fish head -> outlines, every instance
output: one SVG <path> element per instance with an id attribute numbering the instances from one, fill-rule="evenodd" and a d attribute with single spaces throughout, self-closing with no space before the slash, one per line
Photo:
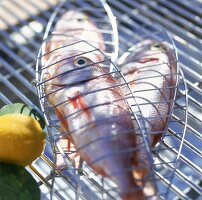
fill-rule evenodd
<path id="1" fill-rule="evenodd" d="M 63 14 L 61 18 L 58 22 L 55 28 L 56 31 L 61 30 L 73 29 L 71 28 L 75 29 L 82 29 L 84 28 L 86 23 L 89 19 L 89 18 L 85 13 L 79 12 L 75 10 L 71 10 Z M 65 22 L 65 27 L 64 25 Z"/>
<path id="2" fill-rule="evenodd" d="M 138 79 L 138 75 L 139 73 L 144 71 L 145 76 L 150 76 L 152 71 L 153 74 L 153 70 L 157 70 L 157 71 L 161 70 L 162 66 L 164 66 L 164 70 L 167 70 L 169 74 L 169 59 L 167 54 L 170 52 L 169 48 L 165 46 L 166 45 L 161 42 L 156 40 L 151 39 L 147 39 L 130 48 L 128 51 L 121 56 L 118 62 L 119 66 L 120 67 L 123 74 L 131 84 L 135 84 L 134 80 Z M 165 63 L 166 67 L 163 65 Z"/>
<path id="3" fill-rule="evenodd" d="M 162 55 L 163 54 L 168 50 L 166 46 L 162 42 L 152 39 L 147 39 L 133 46 L 126 52 L 121 56 L 118 62 L 121 68 L 122 67 L 124 66 L 124 70 L 123 67 L 122 70 L 126 71 L 130 71 L 128 70 L 135 67 L 132 66 L 137 66 L 135 63 L 140 65 L 149 62 L 150 65 L 152 61 L 153 62 L 158 62 Z"/>
<path id="4" fill-rule="evenodd" d="M 131 53 L 130 57 L 141 58 L 150 56 L 148 57 L 150 57 L 161 52 L 163 52 L 167 50 L 167 49 L 166 45 L 159 41 L 152 39 L 146 39 L 146 40 L 133 46 L 133 47 L 129 49 L 129 53 L 130 51 Z"/>
<path id="5" fill-rule="evenodd" d="M 88 80 L 92 79 L 96 72 L 96 68 L 99 68 L 97 64 L 94 63 L 96 62 L 91 60 L 94 56 L 91 55 L 87 56 L 73 56 L 76 54 L 72 54 L 72 57 L 70 54 L 68 57 L 63 55 L 55 56 L 51 61 L 47 67 L 46 70 L 46 74 L 45 72 L 44 77 L 48 82 L 48 83 L 54 86 L 71 86 L 77 84 L 81 84 Z"/>
<path id="6" fill-rule="evenodd" d="M 98 25 L 93 19 L 92 15 L 89 16 L 84 12 L 73 10 L 69 10 L 69 11 L 64 13 L 56 24 L 54 30 L 54 32 L 58 33 L 62 33 L 66 35 L 66 37 L 73 36 L 73 38 L 66 38 L 69 40 L 76 41 L 77 39 L 75 38 L 78 38 L 82 40 L 87 41 L 94 46 L 94 47 L 103 51 L 105 50 L 105 44 L 104 40 L 103 35 Z M 89 49 L 85 47 L 86 51 Z"/>
<path id="7" fill-rule="evenodd" d="M 64 14 L 63 15 L 61 19 L 64 20 L 71 20 L 77 23 L 78 22 L 82 22 L 86 20 L 89 20 L 88 14 L 87 16 L 85 13 L 74 10 L 70 10 Z"/>

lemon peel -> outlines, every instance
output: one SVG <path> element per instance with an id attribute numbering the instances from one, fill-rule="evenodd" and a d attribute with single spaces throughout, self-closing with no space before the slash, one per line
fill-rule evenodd
<path id="1" fill-rule="evenodd" d="M 28 116 L 20 114 L 7 114 L 0 117 L 0 161 L 25 166 L 29 165 L 36 159 L 41 155 L 44 149 L 45 141 L 45 135 L 38 121 Z"/>

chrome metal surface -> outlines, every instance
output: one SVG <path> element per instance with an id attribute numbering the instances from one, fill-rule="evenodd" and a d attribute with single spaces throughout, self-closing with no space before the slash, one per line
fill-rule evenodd
<path id="1" fill-rule="evenodd" d="M 178 164 L 175 171 L 171 187 L 173 192 L 170 192 L 167 199 L 200 199 L 202 192 L 201 172 L 202 164 L 201 160 L 202 154 L 202 138 L 201 134 L 202 130 L 202 67 L 201 63 L 202 59 L 201 48 L 202 50 L 201 15 L 202 4 L 200 0 L 195 0 L 191 1 L 187 0 L 182 1 L 178 0 L 168 1 L 170 0 L 118 0 L 107 0 L 117 18 L 119 33 L 119 44 L 120 42 L 119 56 L 130 46 L 130 42 L 138 39 L 139 35 L 152 34 L 162 28 L 169 32 L 174 40 L 179 56 L 179 64 L 184 74 L 187 89 L 184 88 L 184 83 L 179 89 L 179 97 L 176 110 L 173 117 L 179 122 L 177 128 L 181 133 L 186 121 L 185 115 L 186 107 L 180 102 L 185 102 L 184 95 L 186 91 L 189 103 L 188 107 L 187 130 L 184 139 L 183 145 L 180 147 L 179 144 L 183 137 L 178 131 L 174 132 L 169 128 L 169 135 L 172 139 L 176 148 L 166 141 L 162 141 L 161 150 L 169 150 L 168 154 L 175 157 L 177 156 Z M 55 9 L 55 5 L 49 0 L 40 0 L 49 8 L 42 11 L 39 4 L 34 3 L 34 1 L 27 1 L 30 6 L 39 10 L 38 14 L 29 15 L 29 11 L 18 1 L 11 1 L 15 6 L 19 8 L 21 13 L 27 13 L 29 18 L 19 20 L 14 24 L 8 24 L 9 19 L 0 15 L 0 22 L 6 25 L 7 29 L 0 29 L 0 107 L 11 102 L 23 102 L 28 104 L 39 110 L 39 105 L 35 87 L 31 85 L 31 81 L 35 78 L 35 66 L 38 50 L 41 44 L 44 30 L 51 15 Z M 51 187 L 51 172 L 54 167 L 50 143 L 48 138 L 45 154 L 36 162 L 29 169 L 37 180 L 40 186 L 42 193 L 42 199 L 48 199 Z M 62 174 L 57 174 L 58 178 L 55 181 L 57 188 L 55 195 L 58 199 L 62 198 L 64 189 L 69 195 L 67 199 L 76 199 L 73 193 L 69 192 L 69 180 L 64 179 Z M 14 13 L 12 7 L 8 7 L 1 1 L 0 6 L 6 11 L 10 17 L 17 17 L 20 13 Z M 159 173 L 156 174 L 165 183 L 164 190 L 169 185 L 170 179 Z M 173 166 L 171 162 L 163 165 L 168 171 L 173 171 Z M 166 157 L 156 157 L 162 162 Z M 88 179 L 97 187 L 92 177 Z M 180 155 L 178 155 L 179 146 L 182 150 Z M 78 6 L 83 6 L 81 2 Z M 131 36 L 135 37 L 131 41 Z"/>
<path id="2" fill-rule="evenodd" d="M 51 137 L 54 160 L 53 161 L 56 167 L 52 176 L 52 186 L 50 196 L 51 200 L 53 198 L 56 190 L 55 183 L 57 179 L 57 173 L 66 172 L 62 178 L 71 178 L 74 183 L 71 191 L 75 193 L 76 199 L 82 196 L 86 199 L 104 199 L 103 195 L 108 199 L 118 199 L 120 195 L 116 192 L 117 188 L 108 178 L 101 177 L 89 168 L 85 162 L 79 163 L 80 167 L 76 168 L 71 156 L 76 150 L 69 150 L 63 141 L 70 134 L 78 134 L 79 130 L 73 131 L 73 133 L 61 132 L 60 125 L 61 120 L 56 117 L 56 112 L 60 107 L 69 103 L 68 99 L 59 104 L 53 105 L 49 99 L 51 95 L 56 95 L 68 88 L 68 85 L 47 93 L 46 88 L 53 81 L 67 73 L 71 73 L 75 71 L 80 71 L 78 67 L 58 74 L 57 70 L 54 72 L 57 74 L 50 78 L 45 78 L 46 74 L 49 73 L 56 63 L 65 62 L 64 67 L 68 63 L 74 61 L 80 57 L 92 57 L 92 63 L 82 66 L 81 70 L 84 68 L 88 70 L 92 65 L 98 65 L 105 68 L 106 72 L 101 75 L 81 80 L 87 82 L 95 79 L 104 78 L 108 76 L 112 76 L 122 80 L 123 83 L 117 83 L 109 88 L 105 86 L 98 89 L 90 89 L 81 93 L 82 97 L 90 95 L 99 95 L 108 90 L 122 88 L 128 93 L 127 99 L 131 99 L 132 105 L 137 103 L 131 92 L 129 87 L 126 82 L 118 67 L 114 65 L 112 61 L 117 61 L 118 46 L 117 41 L 118 37 L 113 15 L 109 9 L 108 5 L 101 1 L 87 1 L 81 0 L 86 7 L 82 8 L 74 6 L 75 1 L 64 1 L 57 7 L 50 20 L 47 27 L 42 45 L 38 55 L 36 71 L 36 85 L 42 110 L 44 114 L 48 127 L 49 136 Z M 70 31 L 64 29 L 58 32 L 58 26 L 59 20 L 71 9 L 87 14 L 90 22 L 95 23 L 98 29 L 96 33 L 100 32 L 103 37 L 94 38 L 88 37 L 78 38 Z M 134 121 L 137 126 L 131 131 L 139 133 L 142 143 L 137 145 L 136 149 L 124 149 L 135 153 L 139 149 L 145 152 L 145 157 L 148 161 L 148 167 L 152 169 L 152 159 L 150 149 L 143 131 L 145 129 L 136 115 L 141 113 L 133 113 L 131 109 L 131 115 Z M 103 110 L 109 102 L 106 103 L 91 105 L 88 110 L 90 111 L 96 108 Z M 72 113 L 64 116 L 65 120 L 69 120 L 77 115 L 82 113 L 82 108 Z M 116 137 L 108 135 L 107 137 L 101 137 L 93 141 L 88 143 L 94 145 L 105 139 L 110 139 Z M 69 54 L 65 54 L 65 58 L 61 59 L 59 56 L 66 52 L 70 52 L 73 49 L 78 51 Z M 91 161 L 92 163 L 97 162 L 103 162 L 104 156 Z M 83 32 L 92 32 L 92 29 L 87 26 L 83 28 Z M 148 173 L 148 179 L 154 178 L 153 169 Z M 79 80 L 74 81 L 70 83 L 72 86 L 79 85 Z M 110 103 L 118 103 L 126 100 L 122 98 Z M 81 129 L 88 127 L 92 122 L 82 125 Z M 63 20 L 63 23 L 70 22 L 75 18 Z M 99 49 L 101 42 L 105 45 L 105 49 Z M 94 183 L 89 182 L 89 177 L 94 177 Z M 87 145 L 80 147 L 80 151 L 85 150 Z M 121 134 L 127 134 L 128 130 L 124 130 Z M 62 159 L 63 163 L 58 166 L 58 162 Z M 102 121 L 103 126 L 107 121 Z M 97 9 L 97 13 L 91 11 Z M 99 188 L 94 187 L 95 183 Z M 58 40 L 54 39 L 58 36 Z M 107 188 L 103 185 L 108 185 Z M 60 41 L 64 38 L 63 42 Z M 63 196 L 64 199 L 68 198 Z M 121 172 L 115 172 L 119 174 Z M 154 179 L 153 184 L 155 185 Z"/>

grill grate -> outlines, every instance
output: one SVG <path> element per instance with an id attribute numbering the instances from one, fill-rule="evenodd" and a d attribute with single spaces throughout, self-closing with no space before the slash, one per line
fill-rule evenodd
<path id="1" fill-rule="evenodd" d="M 175 0 L 171 1 L 165 0 L 132 0 L 119 0 L 121 1 L 107 0 L 117 18 L 120 37 L 121 46 L 119 54 L 122 54 L 139 34 L 143 33 L 148 35 L 163 27 L 171 34 L 178 50 L 179 58 L 179 63 L 185 75 L 185 79 L 187 86 L 187 93 L 189 102 L 188 111 L 188 125 L 178 165 L 182 167 L 177 170 L 173 187 L 182 197 L 176 197 L 176 199 L 182 198 L 185 199 L 199 199 L 202 194 L 201 170 L 202 166 L 201 158 L 202 122 L 202 64 L 201 66 L 202 56 L 201 50 L 202 44 L 202 31 L 201 14 L 202 4 L 200 0 L 186 1 Z M 42 41 L 44 29 L 55 7 L 56 0 L 41 0 L 47 7 L 42 11 L 36 1 L 27 1 L 27 4 L 34 9 L 38 10 L 37 14 L 30 13 L 25 6 L 17 1 L 3 1 L 0 3 L 1 9 L 8 13 L 7 18 L 0 13 L 0 24 L 4 24 L 4 28 L 0 28 L 0 107 L 8 103 L 20 101 L 27 103 L 37 109 L 39 106 L 35 88 L 30 84 L 35 75 L 34 69 L 38 51 Z M 49 141 L 46 146 L 46 154 L 29 168 L 39 182 L 42 193 L 42 199 L 48 199 L 47 195 L 51 186 L 51 171 L 53 167 L 52 154 Z M 61 188 L 67 189 L 67 180 L 61 178 L 56 184 L 58 184 L 58 191 L 56 191 L 56 197 L 61 198 Z M 5 2 L 10 2 L 20 9 L 19 13 L 14 13 L 11 7 L 7 6 Z M 176 115 L 182 116 L 185 108 L 183 106 Z M 171 132 L 177 140 L 181 140 L 182 136 Z M 24 13 L 28 15 L 28 18 L 21 19 L 20 13 Z M 14 19 L 20 18 L 14 23 L 8 20 L 9 17 Z M 183 86 L 179 92 L 182 94 L 185 92 Z M 167 199 L 174 199 L 173 194 Z M 170 144 L 164 143 L 165 148 Z M 70 200 L 75 198 L 69 195 Z M 172 152 L 178 154 L 173 148 Z"/>

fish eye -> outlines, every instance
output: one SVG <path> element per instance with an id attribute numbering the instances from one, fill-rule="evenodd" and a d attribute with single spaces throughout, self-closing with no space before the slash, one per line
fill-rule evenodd
<path id="1" fill-rule="evenodd" d="M 81 67 L 89 64 L 93 62 L 90 61 L 90 59 L 84 57 L 80 57 L 76 59 L 74 63 L 76 66 Z"/>
<path id="2" fill-rule="evenodd" d="M 84 20 L 82 18 L 78 18 L 77 20 L 78 22 L 82 22 Z"/>
<path id="3" fill-rule="evenodd" d="M 85 64 L 85 60 L 84 59 L 80 59 L 76 62 L 80 65 L 81 65 Z"/>
<path id="4" fill-rule="evenodd" d="M 162 47 L 161 46 L 161 44 L 159 43 L 155 43 L 153 46 L 153 47 L 158 48 Z"/>
<path id="5" fill-rule="evenodd" d="M 164 45 L 165 44 L 160 43 L 156 43 L 152 45 L 151 48 L 152 49 L 163 49 L 161 50 L 166 49 Z"/>

